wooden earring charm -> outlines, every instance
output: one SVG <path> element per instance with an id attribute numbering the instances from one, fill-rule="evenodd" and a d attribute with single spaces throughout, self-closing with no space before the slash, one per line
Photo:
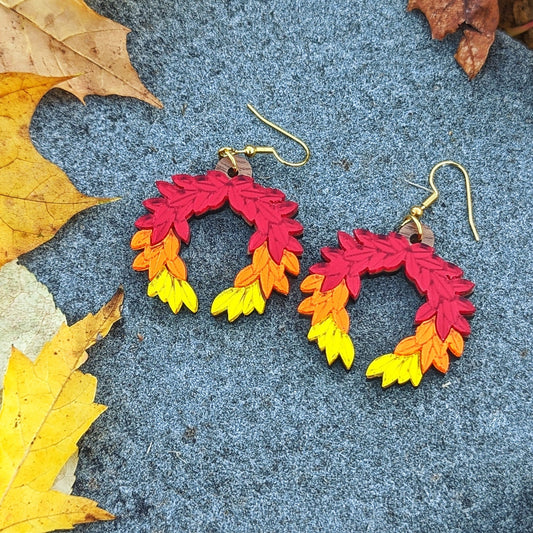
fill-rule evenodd
<path id="1" fill-rule="evenodd" d="M 198 300 L 194 290 L 187 281 L 187 269 L 179 254 L 182 243 L 190 243 L 189 219 L 219 209 L 227 203 L 239 215 L 256 229 L 248 244 L 248 252 L 253 255 L 251 264 L 237 274 L 233 286 L 220 293 L 213 302 L 211 312 L 215 315 L 227 312 L 229 321 L 256 311 L 262 315 L 266 302 L 273 290 L 288 295 L 289 285 L 286 272 L 295 276 L 299 274 L 299 257 L 303 251 L 300 242 L 295 238 L 302 234 L 303 226 L 294 219 L 298 206 L 297 202 L 288 201 L 280 190 L 264 187 L 253 180 L 250 164 L 241 154 L 251 157 L 261 153 L 271 154 L 283 164 L 294 167 L 303 166 L 311 155 L 305 143 L 260 115 L 252 106 L 247 107 L 263 122 L 300 144 L 305 150 L 305 160 L 296 163 L 285 161 L 273 147 L 248 145 L 242 151 L 227 147 L 219 149 L 219 162 L 215 169 L 201 176 L 181 175 L 172 176 L 172 183 L 160 180 L 155 184 L 162 196 L 145 200 L 143 204 L 149 212 L 136 221 L 137 232 L 131 240 L 131 249 L 140 251 L 133 263 L 133 270 L 148 271 L 149 284 L 147 292 L 150 297 L 158 296 L 162 302 L 166 302 L 174 313 L 178 313 L 184 304 L 194 313 L 198 308 Z"/>
<path id="2" fill-rule="evenodd" d="M 444 374 L 449 369 L 449 353 L 460 358 L 464 347 L 464 338 L 470 334 L 470 326 L 465 317 L 474 315 L 475 307 L 466 297 L 472 292 L 475 284 L 464 278 L 461 269 L 438 256 L 433 249 L 434 235 L 428 227 L 420 223 L 423 212 L 440 196 L 433 182 L 435 173 L 442 166 L 451 165 L 460 169 L 465 177 L 469 220 L 475 239 L 479 238 L 473 219 L 469 176 L 464 167 L 452 161 L 443 161 L 435 166 L 430 173 L 429 182 L 433 192 L 420 206 L 413 207 L 403 221 L 399 231 L 379 236 L 367 230 L 356 229 L 353 236 L 343 232 L 338 232 L 339 248 L 322 248 L 321 254 L 325 262 L 313 265 L 310 269 L 311 274 L 301 283 L 301 291 L 312 294 L 300 303 L 298 310 L 301 314 L 312 315 L 312 323 L 307 339 L 317 342 L 330 365 L 339 358 L 347 369 L 351 368 L 355 353 L 352 341 L 349 335 L 349 318 L 346 308 L 349 298 L 358 299 L 361 286 L 361 275 L 396 271 L 403 267 L 406 274 L 426 300 L 418 310 L 414 320 L 417 325 L 415 334 L 401 340 L 392 353 L 380 356 L 369 365 L 366 374 L 368 378 L 381 377 L 384 388 L 396 383 L 403 384 L 409 381 L 416 387 L 420 382 L 424 373 L 432 366 Z"/>

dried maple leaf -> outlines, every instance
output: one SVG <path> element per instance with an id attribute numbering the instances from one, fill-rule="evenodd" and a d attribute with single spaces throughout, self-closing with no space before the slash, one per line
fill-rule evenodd
<path id="1" fill-rule="evenodd" d="M 30 141 L 29 124 L 38 103 L 46 92 L 67 78 L 46 78 L 32 74 L 14 73 L 0 74 L 0 266 L 26 252 L 51 239 L 63 224 L 71 217 L 83 209 L 113 200 L 89 197 L 82 194 L 75 188 L 61 169 L 41 156 Z"/>
<path id="2" fill-rule="evenodd" d="M 62 81 L 60 87 L 73 93 L 82 101 L 87 94 L 131 96 L 145 101 L 161 109 L 162 103 L 145 88 L 130 62 L 126 47 L 126 36 L 131 30 L 91 10 L 83 0 L 0 0 L 0 72 L 20 71 L 55 77 L 82 74 L 78 77 Z"/>
<path id="3" fill-rule="evenodd" d="M 455 57 L 470 79 L 476 76 L 484 64 L 488 55 L 489 50 L 495 38 L 495 32 L 498 26 L 499 18 L 498 0 L 408 0 L 408 10 L 419 9 L 424 13 L 430 25 L 433 38 L 441 40 L 446 36 L 456 31 L 464 25 L 463 37 L 460 42 Z"/>
<path id="4" fill-rule="evenodd" d="M 72 528 L 75 524 L 114 519 L 113 515 L 99 508 L 96 502 L 82 497 L 66 495 L 53 489 L 53 485 L 63 467 L 77 449 L 77 442 L 99 415 L 105 410 L 105 406 L 94 404 L 97 379 L 76 369 L 87 359 L 86 349 L 107 333 L 120 316 L 120 310 L 123 299 L 123 292 L 120 288 L 108 304 L 95 315 L 91 314 L 71 327 L 63 325 L 52 340 L 45 345 L 34 362 L 14 347 L 5 376 L 2 407 L 0 414 L 0 533 L 37 533 Z"/>

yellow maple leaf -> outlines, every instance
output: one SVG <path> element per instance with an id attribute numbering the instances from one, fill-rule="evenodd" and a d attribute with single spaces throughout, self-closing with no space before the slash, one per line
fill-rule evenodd
<path id="1" fill-rule="evenodd" d="M 88 94 L 108 95 L 113 94 L 138 98 L 159 108 L 163 107 L 160 101 L 145 88 L 130 62 L 126 46 L 126 37 L 130 30 L 90 9 L 83 0 L 0 0 L 0 72 L 21 71 L 47 76 L 82 75 L 73 79 L 63 80 L 60 87 L 71 92 L 81 100 Z"/>
<path id="2" fill-rule="evenodd" d="M 97 379 L 76 369 L 88 358 L 85 350 L 107 333 L 119 316 L 124 293 L 120 288 L 110 301 L 95 315 L 90 314 L 72 326 L 62 325 L 53 339 L 45 345 L 34 362 L 14 347 L 5 377 L 2 406 L 0 413 L 0 533 L 38 533 L 71 528 L 76 524 L 115 518 L 110 513 L 99 508 L 96 502 L 89 499 L 60 493 L 52 488 L 61 469 L 77 449 L 77 442 L 106 407 L 94 403 Z"/>
<path id="3" fill-rule="evenodd" d="M 29 124 L 38 103 L 47 91 L 67 78 L 46 78 L 32 74 L 16 73 L 0 73 L 0 266 L 51 239 L 63 224 L 73 215 L 86 208 L 114 200 L 86 196 L 77 191 L 64 172 L 58 167 L 41 156 L 30 141 Z"/>

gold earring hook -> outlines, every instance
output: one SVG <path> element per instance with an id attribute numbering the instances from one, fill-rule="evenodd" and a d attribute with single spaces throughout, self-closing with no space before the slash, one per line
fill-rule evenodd
<path id="1" fill-rule="evenodd" d="M 465 168 L 460 164 L 454 161 L 446 160 L 435 165 L 431 170 L 429 176 L 429 184 L 433 193 L 418 206 L 412 207 L 409 213 L 401 223 L 401 227 L 412 221 L 416 226 L 419 238 L 422 238 L 422 228 L 420 220 L 425 210 L 435 202 L 439 197 L 439 192 L 434 183 L 436 171 L 445 166 L 453 166 L 457 168 L 462 172 L 465 179 L 467 207 L 469 223 L 476 242 L 480 240 L 478 232 L 474 222 L 473 213 L 473 206 L 471 194 L 471 186 L 469 174 Z"/>
<path id="2" fill-rule="evenodd" d="M 299 167 L 305 165 L 308 161 L 310 157 L 310 151 L 306 143 L 294 135 L 290 133 L 271 121 L 262 116 L 252 105 L 248 103 L 247 107 L 258 119 L 280 133 L 286 136 L 300 145 L 305 150 L 305 157 L 302 161 L 296 162 L 289 162 L 282 158 L 274 147 L 266 146 L 259 146 L 247 145 L 243 150 L 237 150 L 231 147 L 224 147 L 218 150 L 219 158 L 228 157 L 232 164 L 234 169 L 238 170 L 236 161 L 234 156 L 237 154 L 243 154 L 250 158 L 258 154 L 271 154 L 281 163 L 287 166 L 294 167 Z"/>

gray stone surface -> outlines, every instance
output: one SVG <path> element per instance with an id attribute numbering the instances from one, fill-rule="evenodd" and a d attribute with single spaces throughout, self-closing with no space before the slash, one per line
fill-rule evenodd
<path id="1" fill-rule="evenodd" d="M 200 532 L 524 532 L 533 530 L 532 390 L 533 378 L 531 270 L 533 54 L 503 34 L 498 34 L 484 70 L 470 83 L 452 58 L 459 37 L 433 42 L 423 15 L 405 12 L 405 2 L 286 0 L 261 1 L 165 0 L 92 0 L 91 7 L 133 29 L 127 41 L 131 57 L 144 82 L 166 105 L 161 111 L 133 99 L 88 97 L 85 107 L 65 92 L 54 91 L 45 97 L 32 123 L 32 137 L 42 154 L 62 167 L 81 191 L 91 195 L 120 196 L 123 200 L 79 214 L 54 239 L 20 260 L 51 290 L 70 323 L 105 304 L 120 283 L 126 290 L 124 318 L 91 352 L 85 369 L 99 377 L 98 400 L 110 407 L 82 440 L 76 492 L 92 498 L 117 515 L 116 522 L 79 527 L 80 531 L 133 533 Z M 430 370 L 416 391 L 410 385 L 382 391 L 378 381 L 365 381 L 365 366 L 413 331 L 412 318 L 421 300 L 402 274 L 364 281 L 362 297 L 349 307 L 358 358 L 349 374 L 337 365 L 329 369 L 322 354 L 305 337 L 310 320 L 295 313 L 301 295 L 295 280 L 289 297 L 273 296 L 263 316 L 254 315 L 231 324 L 209 314 L 210 302 L 248 261 L 245 250 L 250 228 L 228 210 L 192 222 L 192 243 L 183 253 L 200 300 L 200 312 L 173 315 L 165 305 L 146 296 L 147 276 L 130 269 L 135 254 L 128 247 L 135 219 L 145 212 L 140 201 L 156 194 L 153 180 L 168 179 L 174 173 L 202 173 L 216 165 L 216 149 L 226 144 L 274 143 L 286 157 L 300 157 L 299 149 L 256 120 L 245 108 L 246 101 L 308 141 L 314 156 L 304 169 L 289 169 L 264 156 L 253 161 L 255 176 L 265 185 L 279 187 L 300 204 L 298 219 L 305 225 L 303 269 L 319 260 L 319 247 L 336 243 L 336 231 L 362 227 L 385 233 L 394 227 L 408 208 L 427 194 L 405 182 L 425 183 L 430 167 L 447 157 L 462 162 L 471 172 L 480 244 L 475 243 L 468 229 L 460 174 L 447 169 L 437 178 L 443 197 L 424 219 L 436 232 L 438 254 L 460 265 L 477 286 L 472 299 L 478 309 L 464 355 L 445 376 Z"/>

